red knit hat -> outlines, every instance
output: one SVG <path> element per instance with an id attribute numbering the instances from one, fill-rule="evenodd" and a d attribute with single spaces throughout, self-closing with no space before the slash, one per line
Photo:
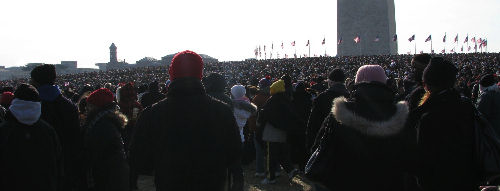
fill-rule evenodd
<path id="1" fill-rule="evenodd" d="M 170 65 L 169 70 L 170 80 L 172 81 L 178 78 L 187 77 L 193 77 L 197 78 L 201 80 L 202 79 L 203 67 L 203 61 L 201 57 L 196 53 L 192 51 L 187 50 L 177 53 L 174 57 Z"/>
<path id="2" fill-rule="evenodd" d="M 10 104 L 14 98 L 14 94 L 11 92 L 3 92 L 1 96 L 0 103 L 0 104 L 9 105 L 10 105 Z"/>
<path id="3" fill-rule="evenodd" d="M 89 103 L 98 107 L 103 107 L 113 102 L 114 100 L 114 96 L 112 92 L 108 89 L 104 88 L 101 88 L 91 93 L 87 98 L 87 103 Z"/>

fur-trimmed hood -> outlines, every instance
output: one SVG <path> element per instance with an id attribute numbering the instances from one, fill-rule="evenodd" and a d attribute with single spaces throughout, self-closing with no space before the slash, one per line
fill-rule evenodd
<path id="1" fill-rule="evenodd" d="M 255 104 L 242 100 L 233 100 L 233 106 L 235 109 L 239 109 L 247 111 L 251 113 L 255 113 L 257 110 L 257 106 Z"/>
<path id="2" fill-rule="evenodd" d="M 400 132 L 404 128 L 409 112 L 408 107 L 406 102 L 398 102 L 396 105 L 396 112 L 388 120 L 382 121 L 377 121 L 369 120 L 364 117 L 358 115 L 347 107 L 347 99 L 343 97 L 339 97 L 334 100 L 331 112 L 335 117 L 337 121 L 341 124 L 357 130 L 362 133 L 373 136 L 388 136 L 396 134 Z"/>

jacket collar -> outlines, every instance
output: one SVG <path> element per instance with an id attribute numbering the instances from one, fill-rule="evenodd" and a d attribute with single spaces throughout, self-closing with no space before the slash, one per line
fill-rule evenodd
<path id="1" fill-rule="evenodd" d="M 181 78 L 173 80 L 169 86 L 169 90 L 167 94 L 167 97 L 187 96 L 198 95 L 205 95 L 205 90 L 203 85 L 199 79 L 187 77 L 188 78 Z"/>
<path id="2" fill-rule="evenodd" d="M 339 97 L 334 100 L 332 110 L 331 112 L 339 123 L 345 125 L 354 129 L 364 134 L 375 136 L 388 136 L 396 134 L 401 131 L 404 127 L 409 112 L 406 102 L 400 102 L 396 104 L 396 111 L 389 119 L 381 121 L 373 121 L 359 115 L 354 111 L 350 110 L 347 106 L 347 99 L 343 97 Z"/>

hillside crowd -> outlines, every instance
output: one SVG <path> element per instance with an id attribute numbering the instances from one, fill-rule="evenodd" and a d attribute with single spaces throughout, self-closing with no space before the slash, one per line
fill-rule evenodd
<path id="1" fill-rule="evenodd" d="M 184 51 L 176 55 L 169 66 L 136 68 L 65 75 L 57 75 L 54 65 L 41 65 L 31 70 L 31 78 L 0 81 L 0 190 L 69 190 L 118 191 L 137 190 L 138 175 L 150 175 L 155 177 L 156 190 L 220 190 L 243 191 L 246 176 L 262 177 L 261 184 L 275 184 L 278 176 L 288 176 L 290 181 L 300 174 L 312 182 L 314 190 L 380 190 L 409 191 L 460 190 L 467 191 L 494 188 L 481 186 L 500 184 L 500 131 L 500 54 L 492 53 L 429 55 L 425 54 L 346 57 L 325 57 L 205 63 L 196 52 Z M 243 165 L 255 165 L 256 174 L 243 174 Z M 486 140 L 488 147 L 481 146 Z"/>

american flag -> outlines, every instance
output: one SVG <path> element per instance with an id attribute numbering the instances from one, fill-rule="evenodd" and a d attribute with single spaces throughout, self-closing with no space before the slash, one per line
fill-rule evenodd
<path id="1" fill-rule="evenodd" d="M 415 40 L 415 35 L 412 35 L 408 40 L 411 42 L 414 40 Z"/>
<path id="2" fill-rule="evenodd" d="M 309 46 L 310 43 L 308 39 L 306 46 Z"/>
<path id="3" fill-rule="evenodd" d="M 283 50 L 284 46 L 283 42 L 282 41 L 281 47 Z"/>
<path id="4" fill-rule="evenodd" d="M 458 34 L 457 34 L 454 40 L 455 43 L 458 43 Z"/>
<path id="5" fill-rule="evenodd" d="M 471 42 L 474 42 L 475 44 L 476 39 L 475 41 L 476 38 L 474 36 L 472 39 L 471 37 Z"/>
<path id="6" fill-rule="evenodd" d="M 430 34 L 425 41 L 426 42 L 431 41 L 432 38 Z"/>
<path id="7" fill-rule="evenodd" d="M 266 45 L 262 46 L 265 47 L 263 49 L 265 53 L 266 51 Z"/>
<path id="8" fill-rule="evenodd" d="M 325 37 L 322 42 L 322 45 L 326 44 L 325 43 Z"/>
<path id="9" fill-rule="evenodd" d="M 467 43 L 468 41 L 468 34 L 464 41 L 464 43 Z"/>
<path id="10" fill-rule="evenodd" d="M 468 51 L 472 50 L 471 49 L 471 46 L 468 46 Z"/>
<path id="11" fill-rule="evenodd" d="M 477 43 L 481 43 L 482 41 L 482 39 L 480 37 L 477 41 Z"/>
<path id="12" fill-rule="evenodd" d="M 442 49 L 441 53 L 445 53 L 445 49 Z"/>
<path id="13" fill-rule="evenodd" d="M 342 41 L 342 37 L 340 37 L 340 39 L 338 41 L 338 45 L 340 45 L 341 44 L 343 40 Z"/>
<path id="14" fill-rule="evenodd" d="M 446 32 L 443 38 L 443 42 L 446 42 L 446 35 L 447 37 Z"/>
<path id="15" fill-rule="evenodd" d="M 463 46 L 462 44 L 461 51 L 461 52 L 465 51 L 463 50 Z"/>
<path id="16" fill-rule="evenodd" d="M 295 46 L 295 41 L 294 41 L 290 44 L 293 46 Z"/>
<path id="17" fill-rule="evenodd" d="M 360 37 L 358 36 L 357 35 L 354 39 L 355 44 L 356 43 L 359 43 L 360 41 Z"/>
<path id="18" fill-rule="evenodd" d="M 393 39 L 393 41 L 397 41 L 397 34 L 394 34 Z"/>

